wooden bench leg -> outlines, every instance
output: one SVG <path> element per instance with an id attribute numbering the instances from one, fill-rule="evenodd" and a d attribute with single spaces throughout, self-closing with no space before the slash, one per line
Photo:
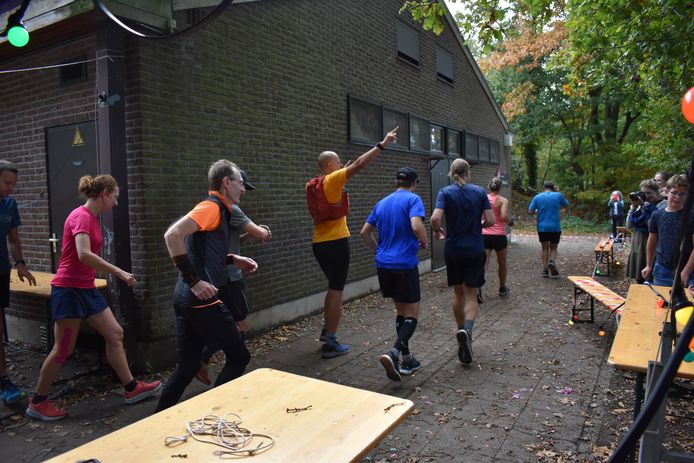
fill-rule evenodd
<path id="1" fill-rule="evenodd" d="M 584 291 L 578 287 L 574 285 L 574 292 L 572 312 L 571 320 L 575 323 L 594 323 L 594 298 Z M 579 304 L 578 299 L 584 293 L 590 300 L 590 313 L 591 315 L 590 320 L 580 319 L 579 313 L 589 309 L 582 308 L 578 308 L 583 304 Z"/>

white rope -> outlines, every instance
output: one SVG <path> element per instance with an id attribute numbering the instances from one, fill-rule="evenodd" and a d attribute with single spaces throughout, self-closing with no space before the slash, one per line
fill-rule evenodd
<path id="1" fill-rule="evenodd" d="M 274 444 L 274 439 L 268 435 L 254 433 L 250 430 L 240 426 L 242 422 L 240 416 L 234 413 L 227 413 L 222 417 L 215 415 L 207 415 L 202 418 L 186 422 L 187 433 L 181 436 L 170 436 L 165 439 L 165 445 L 171 447 L 186 442 L 190 437 L 199 442 L 218 446 L 227 450 L 219 450 L 212 452 L 216 456 L 232 455 L 237 456 L 252 456 L 270 449 Z M 269 439 L 269 442 L 262 440 L 256 445 L 252 447 L 253 439 Z M 202 436 L 212 436 L 210 439 Z"/>
<path id="2" fill-rule="evenodd" d="M 42 70 L 55 68 L 69 66 L 97 61 L 103 59 L 108 59 L 113 60 L 109 55 L 78 61 L 49 65 L 28 68 L 24 68 L 4 70 L 0 70 L 0 74 L 4 74 L 20 72 L 24 72 Z"/>

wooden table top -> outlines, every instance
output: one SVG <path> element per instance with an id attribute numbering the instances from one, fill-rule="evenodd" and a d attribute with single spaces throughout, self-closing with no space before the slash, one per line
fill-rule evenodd
<path id="1" fill-rule="evenodd" d="M 649 360 L 656 360 L 663 322 L 669 317 L 669 309 L 656 308 L 656 295 L 645 285 L 632 284 L 629 289 L 626 302 L 622 309 L 622 316 L 613 343 L 608 360 L 608 364 L 618 369 L 646 373 Z M 678 371 L 678 377 L 694 379 L 694 363 L 682 362 Z M 657 286 L 658 291 L 665 296 L 669 295 L 670 288 Z"/>
<path id="2" fill-rule="evenodd" d="M 277 462 L 339 462 L 358 461 L 412 411 L 414 404 L 408 400 L 327 382 L 271 369 L 263 368 L 251 372 L 235 380 L 201 394 L 181 403 L 49 460 L 53 463 L 67 463 L 94 458 L 104 463 L 174 461 L 172 455 L 187 455 L 185 461 L 200 463 L 224 461 L 212 453 L 223 448 L 190 440 L 173 447 L 165 447 L 165 437 L 185 435 L 185 423 L 210 414 L 223 415 L 232 411 L 242 418 L 242 426 L 254 432 L 269 435 L 276 440 L 272 448 L 248 459 L 254 463 Z M 303 408 L 311 405 L 310 410 L 289 414 L 286 409 Z M 151 402 L 137 406 L 155 407 Z"/>
<path id="3" fill-rule="evenodd" d="M 12 293 L 19 294 L 33 295 L 45 297 L 50 297 L 51 291 L 51 287 L 50 283 L 55 274 L 49 272 L 35 271 L 30 270 L 32 274 L 36 279 L 37 285 L 35 286 L 30 286 L 26 278 L 23 283 L 19 278 L 16 271 L 13 269 L 10 279 L 10 288 Z M 95 285 L 97 289 L 104 289 L 107 285 L 106 279 L 96 278 L 95 281 Z"/>

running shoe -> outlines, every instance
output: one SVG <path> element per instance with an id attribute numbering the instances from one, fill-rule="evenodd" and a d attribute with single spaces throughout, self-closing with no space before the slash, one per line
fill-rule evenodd
<path id="1" fill-rule="evenodd" d="M 460 361 L 464 364 L 470 364 L 472 361 L 472 352 L 471 341 L 469 333 L 464 329 L 459 329 L 456 335 L 459 346 L 458 355 Z"/>
<path id="2" fill-rule="evenodd" d="M 480 304 L 484 303 L 485 301 L 484 297 L 482 293 L 482 289 L 480 288 L 478 288 L 477 297 L 477 302 Z"/>
<path id="3" fill-rule="evenodd" d="M 500 288 L 498 292 L 499 296 L 504 297 L 509 295 L 511 291 L 508 287 L 504 286 Z"/>
<path id="4" fill-rule="evenodd" d="M 26 397 L 26 393 L 22 391 L 14 384 L 8 379 L 7 379 L 4 384 L 0 393 L 0 396 L 2 400 L 6 405 L 10 405 L 16 402 L 21 398 Z"/>
<path id="5" fill-rule="evenodd" d="M 403 359 L 400 366 L 399 371 L 401 375 L 410 375 L 421 368 L 421 363 L 411 355 L 408 357 Z"/>
<path id="6" fill-rule="evenodd" d="M 558 278 L 559 274 L 558 270 L 554 261 L 549 261 L 548 267 L 550 274 L 551 278 Z"/>
<path id="7" fill-rule="evenodd" d="M 395 381 L 401 381 L 401 376 L 399 370 L 399 352 L 396 348 L 391 348 L 384 354 L 380 358 L 380 362 L 384 368 L 387 376 L 390 380 Z"/>
<path id="8" fill-rule="evenodd" d="M 154 395 L 161 389 L 162 385 L 160 381 L 156 381 L 149 383 L 141 381 L 137 381 L 136 386 L 131 392 L 126 391 L 124 392 L 125 404 L 134 404 L 142 401 Z"/>
<path id="9" fill-rule="evenodd" d="M 47 399 L 35 405 L 30 399 L 26 411 L 26 415 L 32 418 L 44 421 L 56 421 L 64 418 L 68 415 L 64 410 L 54 405 L 52 401 Z"/>
<path id="10" fill-rule="evenodd" d="M 340 356 L 345 355 L 349 352 L 350 348 L 348 345 L 342 344 L 337 342 L 333 345 L 326 343 L 321 347 L 321 358 L 332 358 Z"/>
<path id="11" fill-rule="evenodd" d="M 196 372 L 195 378 L 199 380 L 201 382 L 206 385 L 211 385 L 211 380 L 209 377 L 207 370 L 207 366 L 203 363 L 201 363 L 200 367 L 197 373 Z"/>
<path id="12" fill-rule="evenodd" d="M 549 272 L 548 268 L 545 268 L 542 272 L 542 277 L 545 278 L 549 278 Z"/>

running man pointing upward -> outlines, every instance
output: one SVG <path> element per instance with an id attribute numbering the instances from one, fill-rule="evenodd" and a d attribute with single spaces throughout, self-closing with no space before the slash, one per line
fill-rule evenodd
<path id="1" fill-rule="evenodd" d="M 396 139 L 398 126 L 386 134 L 384 139 L 354 161 L 343 166 L 337 153 L 330 151 L 325 151 L 320 154 L 318 159 L 320 174 L 309 181 L 306 186 L 306 195 L 308 207 L 314 221 L 313 240 L 313 253 L 328 281 L 328 288 L 324 305 L 324 327 L 320 337 L 324 344 L 321 349 L 321 356 L 326 359 L 348 354 L 349 346 L 337 342 L 337 332 L 342 312 L 342 294 L 346 282 L 350 259 L 349 232 L 346 219 L 349 209 L 349 197 L 344 188 L 348 180 L 367 166 Z"/>

